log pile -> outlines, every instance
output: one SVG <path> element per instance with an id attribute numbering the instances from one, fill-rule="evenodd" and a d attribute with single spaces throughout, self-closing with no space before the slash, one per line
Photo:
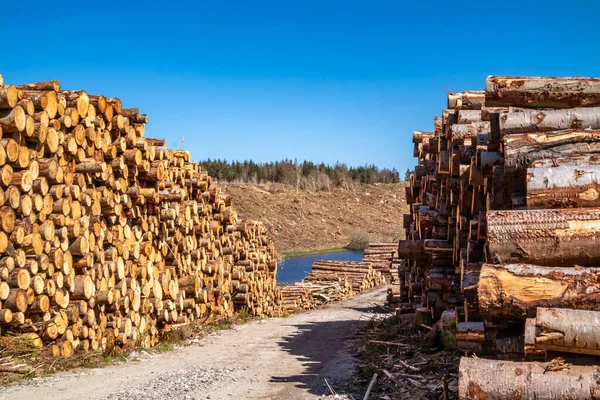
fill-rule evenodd
<path id="1" fill-rule="evenodd" d="M 89 94 L 81 90 L 62 90 L 56 80 L 17 86 L 0 84 L 0 325 L 3 335 L 24 335 L 34 344 L 47 347 L 54 355 L 71 355 L 74 351 L 105 348 L 114 344 L 151 346 L 157 343 L 161 331 L 168 326 L 206 318 L 210 315 L 230 315 L 243 308 L 253 315 L 275 315 L 279 313 L 280 294 L 275 281 L 277 265 L 273 246 L 260 223 L 239 221 L 230 200 L 196 163 L 190 162 L 190 153 L 166 148 L 164 140 L 144 138 L 146 116 L 133 108 L 125 109 L 119 99 Z"/>
<path id="2" fill-rule="evenodd" d="M 307 287 L 301 283 L 297 283 L 293 284 L 285 285 L 280 286 L 281 290 L 281 305 L 283 313 L 288 314 L 300 310 L 311 310 L 317 308 L 317 303 L 308 287 Z"/>
<path id="3" fill-rule="evenodd" d="M 368 248 L 364 250 L 362 261 L 372 263 L 375 270 L 379 271 L 385 276 L 388 286 L 386 302 L 389 304 L 397 304 L 407 299 L 402 294 L 403 281 L 405 276 L 405 261 L 398 258 L 398 244 L 393 242 L 391 243 L 369 243 Z"/>
<path id="4" fill-rule="evenodd" d="M 448 106 L 435 121 L 431 132 L 415 131 L 413 135 L 414 153 L 419 161 L 406 190 L 411 212 L 403 218 L 407 240 L 399 242 L 398 254 L 407 262 L 405 286 L 410 299 L 428 309 L 436 320 L 446 308 L 457 310 L 457 344 L 462 350 L 500 358 L 539 359 L 553 352 L 595 355 L 595 336 L 589 333 L 590 321 L 600 320 L 598 299 L 600 255 L 597 244 L 600 237 L 600 200 L 598 178 L 600 159 L 600 80 L 584 78 L 534 78 L 489 76 L 484 90 L 448 94 Z M 461 377 L 467 380 L 460 388 L 461 398 L 506 398 L 481 385 L 480 397 L 470 392 L 497 370 L 488 359 L 461 363 Z M 555 387 L 543 388 L 540 379 L 527 389 L 537 398 L 551 398 L 544 393 L 561 393 Z M 577 384 L 578 372 L 573 368 L 564 370 L 565 385 Z M 532 365 L 515 365 L 514 370 L 537 372 L 536 366 Z M 594 381 L 581 388 L 586 393 L 596 390 Z M 514 371 L 506 371 L 508 381 L 514 377 Z"/>
<path id="5" fill-rule="evenodd" d="M 325 260 L 318 260 L 313 263 L 311 272 L 304 280 L 311 281 L 320 280 L 328 277 L 339 278 L 343 278 L 349 281 L 353 292 L 359 293 L 372 288 L 377 287 L 385 283 L 385 279 L 381 273 L 373 268 L 372 263 L 366 262 L 345 261 Z"/>
<path id="6" fill-rule="evenodd" d="M 368 248 L 364 250 L 362 261 L 367 262 L 372 264 L 374 269 L 380 272 L 385 277 L 387 282 L 394 284 L 398 284 L 399 278 L 398 274 L 400 261 L 398 257 L 398 244 L 394 242 L 390 243 L 369 243 Z"/>
<path id="7" fill-rule="evenodd" d="M 317 306 L 334 301 L 340 301 L 364 291 L 381 285 L 385 283 L 385 279 L 381 272 L 374 269 L 372 263 L 368 262 L 339 261 L 331 260 L 318 260 L 313 263 L 311 273 L 300 283 L 295 285 L 301 286 L 309 292 Z"/>
<path id="8" fill-rule="evenodd" d="M 319 273 L 312 274 L 304 280 L 301 284 L 306 290 L 308 290 L 314 301 L 317 307 L 330 302 L 343 300 L 356 294 L 357 293 L 353 291 L 351 282 L 346 277 L 334 276 L 329 275 L 325 276 Z"/>

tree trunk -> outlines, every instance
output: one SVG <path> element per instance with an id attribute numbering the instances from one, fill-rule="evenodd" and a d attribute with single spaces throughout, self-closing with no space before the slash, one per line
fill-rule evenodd
<path id="1" fill-rule="evenodd" d="M 485 102 L 486 106 L 517 106 L 533 108 L 559 108 L 592 107 L 600 106 L 600 79 L 584 78 L 556 78 L 522 77 L 489 76 L 486 81 L 486 87 Z"/>
<path id="2" fill-rule="evenodd" d="M 504 264 L 500 265 L 484 264 L 480 274 L 477 293 L 480 313 L 485 318 L 504 317 L 511 317 L 521 319 L 528 317 L 535 317 L 536 307 L 565 307 L 600 311 L 600 269 L 592 268 L 554 268 L 523 264 Z"/>
<path id="3" fill-rule="evenodd" d="M 400 240 L 398 246 L 398 254 L 399 258 L 410 259 L 418 259 L 422 258 L 423 254 L 424 246 L 424 240 Z"/>
<path id="4" fill-rule="evenodd" d="M 413 143 L 422 143 L 424 139 L 429 139 L 434 136 L 434 132 L 414 131 L 413 134 Z"/>
<path id="5" fill-rule="evenodd" d="M 482 121 L 481 114 L 481 110 L 468 110 L 464 109 L 458 111 L 458 119 L 457 123 L 460 124 L 469 124 L 473 123 L 480 122 Z"/>
<path id="6" fill-rule="evenodd" d="M 535 350 L 541 350 L 593 355 L 600 356 L 600 312 L 596 311 L 567 309 L 561 308 L 538 308 L 536 318 L 533 318 L 536 329 L 528 332 L 526 330 L 526 342 L 535 342 Z M 533 335 L 533 338 L 527 338 L 527 334 Z"/>
<path id="7" fill-rule="evenodd" d="M 581 108 L 554 110 L 529 110 L 521 112 L 510 112 L 502 113 L 499 118 L 500 130 L 502 135 L 533 132 L 540 131 L 555 131 L 569 129 L 600 129 L 600 106 L 593 108 Z"/>
<path id="8" fill-rule="evenodd" d="M 600 130 L 567 130 L 565 131 L 555 131 L 543 133 L 529 133 L 510 135 L 503 137 L 504 146 L 505 164 L 504 162 L 505 172 L 509 173 L 528 168 L 536 161 L 546 159 L 578 157 L 600 153 Z"/>
<path id="9" fill-rule="evenodd" d="M 455 124 L 451 126 L 452 133 L 451 137 L 453 141 L 462 141 L 476 137 L 479 133 L 489 133 L 491 129 L 490 126 L 490 122 L 485 121 L 481 121 L 468 124 Z"/>
<path id="10" fill-rule="evenodd" d="M 464 357 L 460 359 L 458 388 L 459 387 L 459 399 L 480 400 L 536 399 L 541 400 L 566 399 L 600 399 L 600 366 L 577 366 L 569 365 L 557 370 L 548 369 L 544 363 L 500 361 L 478 358 L 470 358 Z"/>
<path id="11" fill-rule="evenodd" d="M 474 91 L 466 90 L 461 93 L 448 93 L 448 108 L 455 108 L 461 110 L 479 110 L 483 106 L 485 98 L 485 91 Z"/>
<path id="12" fill-rule="evenodd" d="M 527 173 L 527 191 L 526 200 L 528 208 L 565 208 L 588 207 L 600 207 L 600 165 L 590 165 L 586 166 L 565 166 L 550 168 L 528 168 Z"/>
<path id="13" fill-rule="evenodd" d="M 461 322 L 457 324 L 456 331 L 456 343 L 459 350 L 464 351 L 481 352 L 483 349 L 483 344 L 485 340 L 485 330 L 483 322 Z"/>
<path id="14" fill-rule="evenodd" d="M 525 263 L 552 266 L 597 266 L 600 255 L 600 246 L 596 245 L 600 237 L 600 209 L 596 208 L 578 209 L 490 211 L 486 214 L 487 233 L 487 261 L 495 263 Z"/>

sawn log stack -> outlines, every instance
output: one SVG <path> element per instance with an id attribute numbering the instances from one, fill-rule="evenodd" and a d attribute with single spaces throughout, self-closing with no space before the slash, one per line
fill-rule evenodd
<path id="1" fill-rule="evenodd" d="M 456 338 L 459 349 L 483 357 L 518 360 L 522 363 L 504 363 L 485 359 L 463 360 L 460 367 L 459 388 L 461 398 L 497 399 L 512 398 L 555 398 L 567 392 L 584 396 L 568 398 L 598 398 L 597 381 L 581 379 L 585 371 L 597 373 L 594 368 L 561 365 L 547 378 L 537 378 L 548 368 L 531 361 L 551 359 L 558 354 L 566 358 L 571 354 L 583 355 L 586 363 L 598 364 L 598 340 L 596 333 L 600 328 L 600 193 L 598 169 L 600 162 L 600 80 L 583 78 L 489 77 L 484 90 L 448 94 L 448 107 L 434 121 L 432 132 L 414 131 L 414 153 L 418 163 L 406 189 L 410 212 L 403 220 L 407 240 L 399 242 L 398 255 L 404 262 L 404 277 L 398 292 L 430 311 L 435 320 L 446 310 L 454 308 L 458 317 Z M 509 387 L 521 373 L 528 378 Z"/>
<path id="2" fill-rule="evenodd" d="M 229 198 L 196 163 L 191 162 L 189 152 L 167 149 L 164 140 L 144 138 L 146 116 L 134 108 L 124 108 L 120 99 L 88 94 L 81 90 L 62 90 L 58 82 L 50 81 L 17 86 L 0 84 L 0 322 L 2 335 L 18 335 L 57 354 L 69 355 L 78 350 L 105 348 L 114 344 L 151 346 L 157 342 L 161 331 L 171 325 L 197 320 L 204 321 L 211 315 L 231 315 L 244 307 L 252 315 L 274 315 L 279 314 L 281 295 L 275 281 L 277 265 L 273 246 L 260 223 L 239 221 Z"/>

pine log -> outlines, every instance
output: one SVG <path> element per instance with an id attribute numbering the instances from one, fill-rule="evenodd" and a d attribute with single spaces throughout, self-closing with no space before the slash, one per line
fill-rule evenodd
<path id="1" fill-rule="evenodd" d="M 26 130 L 27 124 L 27 117 L 25 111 L 20 106 L 16 106 L 9 110 L 4 110 L 0 109 L 0 128 L 5 132 L 22 132 Z"/>
<path id="2" fill-rule="evenodd" d="M 424 252 L 424 240 L 400 240 L 398 246 L 398 257 L 408 259 L 410 258 L 415 259 L 419 259 L 423 256 Z"/>
<path id="3" fill-rule="evenodd" d="M 553 266 L 597 266 L 600 255 L 600 247 L 596 243 L 600 238 L 600 209 L 594 208 L 583 208 L 581 209 L 530 210 L 494 211 L 488 211 L 486 216 L 487 234 L 487 245 L 486 254 L 488 262 L 501 263 L 524 263 Z"/>
<path id="4" fill-rule="evenodd" d="M 464 357 L 460 359 L 458 385 L 460 399 L 498 400 L 519 399 L 543 399 L 547 400 L 560 399 L 598 399 L 600 395 L 600 382 L 597 378 L 600 373 L 600 366 L 578 366 L 570 365 L 556 369 L 549 369 L 544 363 L 501 361 L 478 358 L 470 358 Z"/>
<path id="5" fill-rule="evenodd" d="M 600 129 L 600 106 L 593 108 L 580 108 L 553 110 L 528 110 L 520 112 L 508 112 L 500 114 L 499 121 L 501 135 L 520 133 L 548 131 L 555 131 L 569 129 Z"/>
<path id="6" fill-rule="evenodd" d="M 526 203 L 528 208 L 565 208 L 588 207 L 600 207 L 600 165 L 591 165 L 587 166 L 565 166 L 550 168 L 527 168 L 527 188 Z"/>
<path id="7" fill-rule="evenodd" d="M 485 340 L 485 330 L 483 322 L 461 322 L 457 324 L 456 331 L 456 343 L 459 350 L 464 351 L 481 352 L 483 349 L 483 344 Z"/>
<path id="8" fill-rule="evenodd" d="M 414 131 L 413 134 L 413 143 L 422 143 L 424 139 L 428 139 L 434 136 L 434 132 Z"/>
<path id="9" fill-rule="evenodd" d="M 596 311 L 567 309 L 563 308 L 538 308 L 534 323 L 536 329 L 525 333 L 533 336 L 533 338 L 525 338 L 526 342 L 534 342 L 536 350 L 553 351 L 595 355 L 600 357 L 600 312 Z"/>
<path id="10" fill-rule="evenodd" d="M 11 85 L 6 85 L 2 86 L 0 83 L 0 109 L 11 109 L 16 106 L 19 100 L 19 91 L 15 86 Z"/>
<path id="11" fill-rule="evenodd" d="M 480 313 L 484 318 L 505 317 L 513 317 L 517 318 L 534 317 L 537 307 L 565 307 L 600 311 L 600 269 L 592 268 L 554 268 L 523 264 L 504 264 L 500 265 L 484 264 L 480 274 L 477 293 Z"/>
<path id="12" fill-rule="evenodd" d="M 505 159 L 504 167 L 506 172 L 514 172 L 520 170 L 524 170 L 532 165 L 536 161 L 546 159 L 580 157 L 600 153 L 600 130 L 584 130 L 570 129 L 570 130 L 546 132 L 544 133 L 528 133 L 508 135 L 503 138 Z"/>
<path id="13" fill-rule="evenodd" d="M 486 81 L 485 106 L 517 106 L 533 108 L 560 108 L 591 107 L 600 106 L 600 79 L 586 78 L 558 78 L 524 77 L 489 76 Z"/>

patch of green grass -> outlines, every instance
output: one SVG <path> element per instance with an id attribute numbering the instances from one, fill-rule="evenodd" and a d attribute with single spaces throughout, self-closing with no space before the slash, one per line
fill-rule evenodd
<path id="1" fill-rule="evenodd" d="M 357 374 L 360 379 L 371 379 L 373 375 L 377 372 L 377 368 L 375 366 L 368 364 L 364 365 L 362 365 L 358 367 L 358 369 Z"/>
<path id="2" fill-rule="evenodd" d="M 159 345 L 158 350 L 159 353 L 164 353 L 170 351 L 172 351 L 174 348 L 173 344 L 165 341 Z"/>
<path id="3" fill-rule="evenodd" d="M 226 319 L 221 319 L 213 322 L 210 326 L 210 327 L 214 332 L 218 332 L 224 330 L 232 329 L 234 325 L 233 321 L 228 318 L 224 318 Z"/>
<path id="4" fill-rule="evenodd" d="M 336 247 L 332 248 L 318 250 L 314 250 L 297 252 L 283 253 L 284 256 L 288 258 L 293 257 L 297 257 L 311 255 L 325 254 L 345 251 L 349 249 L 341 247 L 340 247 Z"/>
<path id="5" fill-rule="evenodd" d="M 107 356 L 106 358 L 105 356 L 103 360 L 105 365 L 108 366 L 114 363 L 114 359 L 110 356 Z"/>
<path id="6" fill-rule="evenodd" d="M 238 318 L 240 322 L 244 322 L 252 318 L 252 315 L 247 307 L 243 307 L 238 311 L 237 315 L 237 319 Z"/>

